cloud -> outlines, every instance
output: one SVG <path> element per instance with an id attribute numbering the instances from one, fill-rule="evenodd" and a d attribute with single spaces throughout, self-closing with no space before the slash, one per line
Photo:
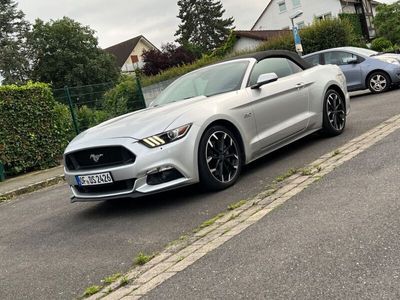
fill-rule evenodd
<path id="1" fill-rule="evenodd" d="M 28 20 L 32 22 L 37 18 L 47 21 L 51 19 L 57 19 L 67 16 L 85 25 L 88 25 L 97 32 L 100 46 L 104 48 L 142 34 L 157 46 L 159 46 L 163 43 L 172 42 L 175 40 L 174 34 L 180 21 L 177 17 L 178 11 L 177 0 L 144 0 L 140 1 L 122 0 L 56 0 L 42 0 L 38 1 L 26 0 L 19 0 L 19 8 L 23 10 Z M 256 0 L 223 0 L 222 2 L 226 11 L 224 17 L 228 17 L 233 16 L 235 20 L 235 25 L 237 29 L 250 29 L 253 24 L 266 6 L 267 2 Z"/>

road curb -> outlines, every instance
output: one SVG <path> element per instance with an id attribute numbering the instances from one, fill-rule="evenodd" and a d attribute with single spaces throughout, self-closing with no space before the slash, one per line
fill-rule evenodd
<path id="1" fill-rule="evenodd" d="M 17 196 L 18 196 L 36 191 L 59 183 L 64 180 L 64 175 L 58 175 L 48 179 L 28 185 L 0 194 L 0 203 L 11 199 Z"/>
<path id="2" fill-rule="evenodd" d="M 400 115 L 396 115 L 361 135 L 348 142 L 339 148 L 320 157 L 302 169 L 286 174 L 280 182 L 268 187 L 262 192 L 241 206 L 227 212 L 222 216 L 218 217 L 211 225 L 202 228 L 183 242 L 179 242 L 167 247 L 144 266 L 134 268 L 117 281 L 108 286 L 86 299 L 93 300 L 99 299 L 110 300 L 122 299 L 126 300 L 139 299 L 177 273 L 182 271 L 207 254 L 225 243 L 290 199 L 301 192 L 309 186 L 331 172 L 339 166 L 358 155 L 390 134 L 400 128 Z"/>

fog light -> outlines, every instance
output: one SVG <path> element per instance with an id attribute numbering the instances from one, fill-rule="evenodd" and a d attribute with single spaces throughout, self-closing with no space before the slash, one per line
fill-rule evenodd
<path id="1" fill-rule="evenodd" d="M 172 181 L 183 177 L 183 175 L 177 170 L 173 168 L 165 170 L 164 170 L 154 173 L 148 174 L 147 177 L 146 181 L 148 185 L 156 185 Z"/>

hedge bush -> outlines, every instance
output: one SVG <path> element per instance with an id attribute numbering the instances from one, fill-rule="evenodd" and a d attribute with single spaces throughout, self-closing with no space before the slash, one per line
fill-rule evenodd
<path id="1" fill-rule="evenodd" d="M 48 85 L 41 83 L 30 83 L 23 86 L 8 85 L 10 86 L 0 86 L 0 160 L 4 165 L 7 173 L 13 175 L 29 171 L 51 167 L 57 165 L 70 136 L 71 128 L 67 123 L 69 122 L 69 117 L 63 107 L 58 105 L 54 99 L 51 90 Z"/>
<path id="2" fill-rule="evenodd" d="M 383 37 L 379 37 L 375 39 L 374 39 L 371 44 L 371 49 L 372 49 L 379 52 L 386 51 L 384 50 L 389 49 L 393 47 L 393 44 L 387 39 Z"/>
<path id="3" fill-rule="evenodd" d="M 140 100 L 138 96 L 138 88 L 136 83 L 136 79 L 130 76 L 122 76 L 119 83 L 115 87 L 111 89 L 104 95 L 103 104 L 103 108 L 107 113 L 110 117 L 114 117 L 136 110 Z"/>

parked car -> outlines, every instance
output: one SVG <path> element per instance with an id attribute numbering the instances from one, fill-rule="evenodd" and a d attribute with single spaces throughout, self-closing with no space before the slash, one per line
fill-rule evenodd
<path id="1" fill-rule="evenodd" d="M 400 84 L 400 54 L 381 53 L 367 49 L 354 47 L 342 47 L 336 48 L 328 49 L 303 56 L 306 61 L 313 65 L 322 64 L 320 65 L 331 64 L 338 65 L 346 76 L 348 90 L 351 91 L 369 89 L 373 93 L 379 93 L 386 92 L 391 86 Z"/>
<path id="2" fill-rule="evenodd" d="M 339 67 L 330 65 L 312 67 L 295 53 L 284 51 L 267 51 L 233 59 L 199 69 L 179 78 L 163 91 L 149 108 L 127 114 L 107 121 L 80 134 L 68 146 L 64 153 L 65 177 L 72 190 L 72 201 L 99 200 L 123 197 L 137 197 L 199 182 L 209 189 L 217 190 L 229 187 L 238 179 L 243 165 L 249 163 L 266 154 L 316 131 L 323 129 L 326 134 L 333 136 L 340 134 L 344 130 L 349 109 L 349 97 L 344 76 Z"/>

